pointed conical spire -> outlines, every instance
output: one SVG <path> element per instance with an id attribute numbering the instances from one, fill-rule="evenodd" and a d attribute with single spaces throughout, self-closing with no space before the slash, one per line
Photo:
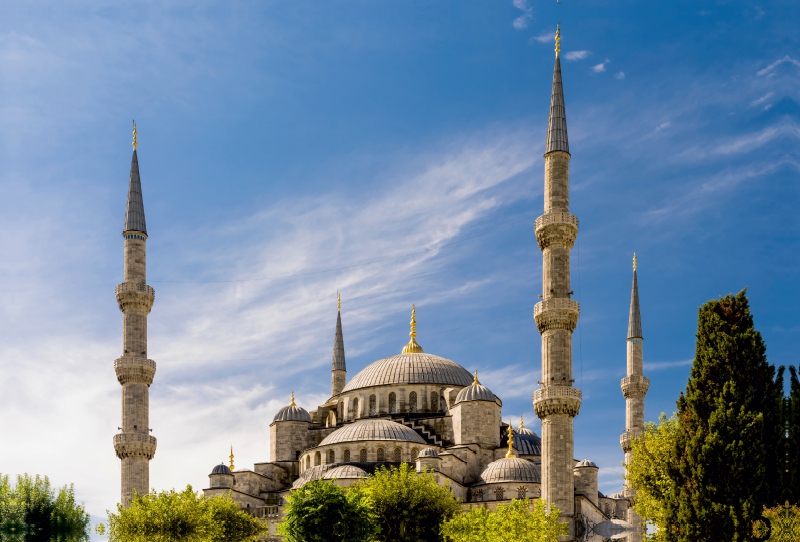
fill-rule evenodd
<path id="1" fill-rule="evenodd" d="M 133 135 L 133 152 L 131 165 L 129 186 L 124 227 L 122 232 L 137 231 L 146 234 L 146 225 L 141 186 L 138 163 L 137 149 L 137 135 L 136 126 L 134 122 Z"/>
<path id="2" fill-rule="evenodd" d="M 346 367 L 344 346 L 341 319 L 341 299 L 340 295 L 337 295 L 337 319 L 332 360 L 332 371 L 340 370 L 342 371 L 346 371 Z"/>
<path id="3" fill-rule="evenodd" d="M 556 35 L 556 53 L 553 80 L 550 111 L 546 149 L 545 153 L 557 151 L 569 152 L 568 138 L 561 70 L 560 57 L 560 29 L 558 29 Z"/>
<path id="4" fill-rule="evenodd" d="M 633 277 L 629 318 L 628 339 L 636 338 L 643 339 L 642 331 L 639 300 L 637 277 L 637 263 L 636 256 L 634 253 L 633 264 Z"/>

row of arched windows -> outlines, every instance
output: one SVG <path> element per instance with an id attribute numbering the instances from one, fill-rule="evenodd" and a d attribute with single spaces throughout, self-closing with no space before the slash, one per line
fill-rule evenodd
<path id="1" fill-rule="evenodd" d="M 419 401 L 419 397 L 417 392 L 413 391 L 409 393 L 407 407 L 408 412 L 420 412 Z M 376 394 L 371 394 L 368 399 L 368 410 L 366 414 L 370 416 L 374 416 L 379 414 Z M 430 392 L 429 411 L 439 412 L 440 398 L 438 392 Z M 399 413 L 397 401 L 397 396 L 395 392 L 391 392 L 388 397 L 388 409 L 389 413 Z M 359 398 L 354 398 L 351 404 L 350 411 L 350 418 L 356 418 L 360 417 L 359 406 Z M 343 404 L 340 402 L 339 411 L 339 418 L 343 420 Z"/>
<path id="2" fill-rule="evenodd" d="M 528 488 L 524 486 L 517 487 L 517 499 L 525 499 L 527 496 Z M 505 489 L 501 487 L 497 487 L 494 491 L 495 496 L 495 500 L 503 500 L 505 497 Z M 484 500 L 485 493 L 483 489 L 477 489 L 474 495 L 475 500 L 479 502 Z"/>
<path id="3" fill-rule="evenodd" d="M 403 452 L 401 447 L 395 447 L 391 452 L 391 456 L 389 456 L 385 448 L 379 447 L 376 451 L 376 462 L 390 461 L 398 463 L 403 462 Z M 365 447 L 358 450 L 358 457 L 357 461 L 364 463 L 368 461 L 367 450 Z M 326 453 L 326 463 L 331 464 L 336 462 L 336 452 L 332 449 Z M 342 451 L 341 462 L 346 463 L 351 462 L 351 452 L 348 448 Z M 316 451 L 313 457 L 313 466 L 317 466 L 321 465 L 322 455 L 320 451 Z M 304 470 L 312 467 L 312 456 L 309 454 L 305 459 L 303 463 Z M 419 452 L 418 448 L 412 448 L 410 461 L 415 461 Z"/>

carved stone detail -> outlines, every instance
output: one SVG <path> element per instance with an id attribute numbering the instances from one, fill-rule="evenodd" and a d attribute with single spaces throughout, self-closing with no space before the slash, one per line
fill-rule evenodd
<path id="1" fill-rule="evenodd" d="M 153 360 L 140 357 L 123 357 L 115 360 L 114 365 L 115 370 L 119 383 L 123 385 L 127 383 L 140 383 L 149 386 L 153 381 L 156 370 L 156 364 Z"/>
<path id="2" fill-rule="evenodd" d="M 116 286 L 116 297 L 121 311 L 125 312 L 128 310 L 149 313 L 153 305 L 155 293 L 153 288 L 148 285 L 130 282 L 125 282 Z"/>
<path id="3" fill-rule="evenodd" d="M 533 314 L 538 330 L 542 333 L 549 330 L 563 329 L 572 332 L 576 328 L 580 312 L 580 307 L 577 301 L 567 298 L 550 298 L 537 303 L 534 307 Z"/>
<path id="4" fill-rule="evenodd" d="M 626 454 L 631 451 L 632 445 L 633 440 L 640 437 L 641 433 L 638 431 L 627 431 L 620 435 L 620 444 L 622 449 Z"/>
<path id="5" fill-rule="evenodd" d="M 549 386 L 535 390 L 533 397 L 533 404 L 536 415 L 540 418 L 544 418 L 549 415 L 556 414 L 567 414 L 573 417 L 577 416 L 579 412 L 582 399 L 582 394 L 580 389 L 569 386 L 556 386 Z"/>
<path id="6" fill-rule="evenodd" d="M 149 460 L 153 458 L 155 453 L 157 442 L 156 438 L 147 434 L 137 433 L 121 433 L 114 436 L 114 447 L 118 458 L 123 459 L 127 457 L 144 457 Z"/>
<path id="7" fill-rule="evenodd" d="M 543 215 L 537 218 L 534 225 L 536 237 L 541 250 L 544 251 L 547 247 L 554 246 L 572 248 L 578 233 L 578 220 L 576 216 L 566 212 L 552 212 Z"/>
<path id="8" fill-rule="evenodd" d="M 642 376 L 629 376 L 621 379 L 621 387 L 623 394 L 626 399 L 629 398 L 643 399 L 648 391 L 650 382 L 648 377 Z"/>

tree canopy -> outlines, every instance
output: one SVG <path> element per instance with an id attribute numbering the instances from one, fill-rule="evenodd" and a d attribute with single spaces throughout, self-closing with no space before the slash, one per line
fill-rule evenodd
<path id="1" fill-rule="evenodd" d="M 559 511 L 553 507 L 548 513 L 545 501 L 539 499 L 532 505 L 528 499 L 515 500 L 508 504 L 501 504 L 493 512 L 482 506 L 472 508 L 468 511 L 459 513 L 442 525 L 441 532 L 449 542 L 557 542 L 558 536 L 568 534 L 568 525 L 558 521 Z"/>
<path id="2" fill-rule="evenodd" d="M 182 493 L 172 490 L 144 495 L 135 494 L 128 508 L 118 505 L 116 514 L 109 513 L 109 542 L 245 542 L 254 541 L 266 532 L 266 527 L 256 518 L 251 516 L 239 508 L 229 495 L 222 495 L 208 498 L 194 492 L 190 485 Z"/>

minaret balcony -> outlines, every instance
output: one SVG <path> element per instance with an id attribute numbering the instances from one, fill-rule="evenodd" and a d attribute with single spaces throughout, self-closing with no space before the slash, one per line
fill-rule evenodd
<path id="1" fill-rule="evenodd" d="M 573 417 L 577 416 L 579 412 L 582 399 L 582 393 L 580 389 L 569 386 L 552 385 L 535 390 L 533 396 L 533 404 L 536 415 L 540 418 L 544 418 L 549 415 L 558 414 L 567 414 Z"/>
<path id="2" fill-rule="evenodd" d="M 568 298 L 549 298 L 538 303 L 534 306 L 533 315 L 535 322 L 540 333 L 550 330 L 563 329 L 572 332 L 576 328 L 580 312 L 580 307 L 578 302 Z"/>
<path id="3" fill-rule="evenodd" d="M 633 376 L 629 376 L 621 379 L 621 387 L 624 397 L 627 399 L 631 398 L 636 399 L 643 399 L 648 391 L 650 382 L 649 378 L 641 375 L 635 375 Z"/>
<path id="4" fill-rule="evenodd" d="M 127 457 L 143 457 L 150 460 L 154 457 L 157 444 L 157 439 L 147 434 L 139 433 L 119 433 L 113 437 L 116 454 L 119 459 L 123 459 Z"/>
<path id="5" fill-rule="evenodd" d="M 132 282 L 124 282 L 116 286 L 116 297 L 121 311 L 125 312 L 129 310 L 139 311 L 149 313 L 154 302 L 155 293 L 153 288 L 149 285 Z"/>
<path id="6" fill-rule="evenodd" d="M 578 217 L 567 212 L 551 212 L 538 217 L 535 222 L 534 227 L 537 240 L 541 250 L 552 246 L 572 248 L 578 233 Z"/>
<path id="7" fill-rule="evenodd" d="M 140 383 L 148 386 L 152 383 L 156 370 L 156 362 L 150 359 L 132 356 L 115 359 L 114 366 L 119 383 L 123 385 L 130 383 Z"/>
<path id="8" fill-rule="evenodd" d="M 637 438 L 641 437 L 641 433 L 637 431 L 625 430 L 627 431 L 620 436 L 620 444 L 623 452 L 627 453 L 631 451 L 632 447 L 632 441 Z"/>

